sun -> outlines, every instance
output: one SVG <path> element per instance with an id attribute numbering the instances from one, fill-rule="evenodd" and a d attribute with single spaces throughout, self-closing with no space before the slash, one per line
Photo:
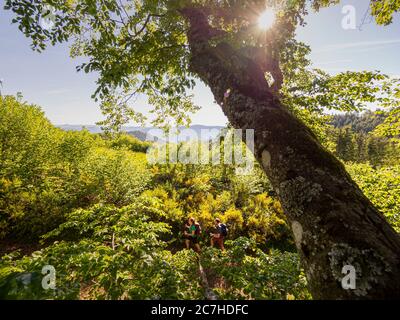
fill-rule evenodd
<path id="1" fill-rule="evenodd" d="M 268 29 L 274 24 L 275 20 L 275 12 L 271 9 L 267 9 L 259 16 L 258 21 L 259 28 L 266 30 Z"/>

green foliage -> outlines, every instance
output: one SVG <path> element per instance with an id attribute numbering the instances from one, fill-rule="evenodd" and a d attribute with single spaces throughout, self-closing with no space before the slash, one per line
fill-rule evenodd
<path id="1" fill-rule="evenodd" d="M 159 164 L 148 167 L 145 154 L 137 151 L 145 151 L 148 146 L 128 136 L 120 135 L 111 139 L 86 132 L 64 132 L 50 125 L 37 107 L 24 104 L 11 97 L 2 98 L 0 134 L 2 157 L 0 183 L 1 232 L 3 237 L 16 237 L 22 240 L 41 237 L 41 250 L 22 257 L 17 251 L 0 258 L 0 290 L 4 299 L 199 299 L 204 297 L 198 270 L 198 256 L 191 250 L 182 250 L 182 224 L 190 216 L 194 216 L 203 227 L 201 262 L 210 278 L 209 282 L 221 299 L 310 299 L 291 237 L 291 233 L 279 203 L 270 190 L 270 185 L 257 163 L 249 175 L 238 175 L 233 165 L 205 165 Z M 388 143 L 385 139 L 344 127 L 326 135 L 344 160 L 366 163 L 347 163 L 347 169 L 366 194 L 399 232 L 400 171 L 394 149 L 388 149 Z M 208 247 L 208 233 L 214 230 L 214 220 L 217 216 L 228 225 L 229 232 L 225 253 Z M 45 290 L 41 288 L 42 268 L 45 264 L 56 267 L 57 290 Z M 376 143 L 384 139 L 383 151 Z M 321 122 L 324 135 L 329 127 Z M 373 167 L 367 163 L 378 164 L 385 167 Z"/>
<path id="2" fill-rule="evenodd" d="M 281 62 L 285 78 L 281 91 L 282 99 L 290 110 L 314 132 L 324 146 L 332 151 L 332 146 L 329 136 L 331 129 L 327 123 L 330 118 L 325 114 L 326 110 L 351 111 L 364 111 L 372 104 L 378 107 L 396 109 L 400 102 L 398 93 L 399 79 L 393 78 L 378 71 L 346 72 L 331 75 L 319 69 L 309 69 L 311 64 L 307 56 L 310 52 L 309 48 L 302 43 L 291 42 L 291 54 L 287 56 L 283 50 Z M 382 122 L 384 115 L 375 114 L 367 111 L 360 118 L 359 122 L 370 122 L 368 130 L 372 130 L 378 124 Z M 344 125 L 341 115 L 333 116 L 333 124 L 339 124 Z M 393 110 L 391 120 L 387 120 L 388 125 L 384 128 L 390 128 L 389 124 L 397 123 L 395 112 Z M 351 119 L 352 124 L 356 126 L 355 119 Z M 387 132 L 390 130 L 382 128 L 382 130 Z M 345 118 L 350 118 L 347 113 Z"/>
<path id="3" fill-rule="evenodd" d="M 342 129 L 339 129 L 338 134 L 336 152 L 337 156 L 345 161 L 349 161 L 354 159 L 355 157 L 355 152 L 354 148 L 352 132 L 351 132 L 350 128 L 346 128 Z"/>
<path id="4" fill-rule="evenodd" d="M 51 125 L 42 112 L 39 107 L 18 102 L 16 98 L 10 96 L 0 97 L 0 120 L 1 153 L 0 172 L 2 176 L 10 177 L 15 174 L 28 183 L 33 183 L 36 179 L 40 179 L 40 173 L 47 169 L 44 159 L 48 159 L 48 161 L 56 156 L 56 151 L 52 142 L 52 137 L 58 137 L 61 133 Z"/>
<path id="5" fill-rule="evenodd" d="M 336 136 L 336 155 L 346 161 L 364 162 L 368 161 L 372 164 L 377 165 L 395 165 L 399 163 L 400 157 L 400 147 L 399 138 L 400 132 L 399 128 L 400 122 L 400 113 L 398 108 L 394 107 L 387 111 L 377 110 L 379 111 L 367 111 L 361 114 L 349 113 L 334 116 L 331 123 L 340 130 L 333 132 L 331 136 Z M 349 150 L 347 154 L 345 148 L 346 144 Z"/>
<path id="6" fill-rule="evenodd" d="M 400 1 L 398 0 L 374 0 L 376 1 L 371 1 L 370 8 L 371 6 L 371 14 L 374 16 L 377 23 L 383 25 L 387 25 L 392 23 L 393 19 L 393 15 L 400 10 Z"/>
<path id="7" fill-rule="evenodd" d="M 131 150 L 145 150 L 146 145 L 129 136 L 121 135 L 108 141 L 86 131 L 76 132 L 64 132 L 51 126 L 37 108 L 20 103 L 12 98 L 7 98 L 7 103 L 3 108 L 2 135 L 5 141 L 13 140 L 9 135 L 19 135 L 10 150 L 5 142 L 3 146 L 3 173 L 0 178 L 1 196 L 0 200 L 1 216 L 0 225 L 3 237 L 10 235 L 21 239 L 36 238 L 53 229 L 66 220 L 66 215 L 79 208 L 78 212 L 95 204 L 111 204 L 119 207 L 129 205 L 139 197 L 148 207 L 147 213 L 152 220 L 165 222 L 170 224 L 177 239 L 184 220 L 193 215 L 202 223 L 204 230 L 212 231 L 215 217 L 219 217 L 226 221 L 231 231 L 231 236 L 235 237 L 244 233 L 264 245 L 268 239 L 279 238 L 282 230 L 283 238 L 290 238 L 283 229 L 276 234 L 272 230 L 276 220 L 278 224 L 284 226 L 284 220 L 274 217 L 281 209 L 265 194 L 270 188 L 267 180 L 257 165 L 250 175 L 236 175 L 234 165 L 203 166 L 199 165 L 154 165 L 151 171 L 147 169 L 145 154 Z M 29 119 L 29 123 L 21 122 L 19 117 Z M 19 171 L 20 166 L 28 169 Z M 30 152 L 30 157 L 25 156 L 26 152 Z M 48 134 L 44 132 L 47 124 Z M 35 149 L 29 149 L 35 144 Z"/>
<path id="8" fill-rule="evenodd" d="M 93 135 L 86 131 L 74 132 L 64 132 L 51 125 L 38 107 L 19 102 L 13 97 L 0 97 L 0 208 L 0 239 L 9 236 L 16 238 L 36 238 L 58 226 L 64 219 L 64 215 L 75 208 L 88 206 L 98 202 L 110 203 L 121 206 L 127 204 L 142 191 L 151 175 L 146 168 L 145 154 L 141 153 L 133 153 L 128 151 L 107 149 L 103 140 L 98 136 Z"/>
<path id="9" fill-rule="evenodd" d="M 0 238 L 4 237 L 20 219 L 35 220 L 23 226 L 18 226 L 18 232 L 24 233 L 29 229 L 34 228 L 33 232 L 38 232 L 41 227 L 35 224 L 41 220 L 46 224 L 53 225 L 53 221 L 57 222 L 60 217 L 59 208 L 55 207 L 51 211 L 48 205 L 51 202 L 57 204 L 61 200 L 57 195 L 57 190 L 52 185 L 57 186 L 59 182 L 57 173 L 52 182 L 45 178 L 58 170 L 52 164 L 58 153 L 54 139 L 60 140 L 61 131 L 54 128 L 44 116 L 38 107 L 18 102 L 14 97 L 0 97 L 0 191 Z M 42 210 L 50 211 L 45 217 L 34 216 Z"/>
<path id="10" fill-rule="evenodd" d="M 110 143 L 112 148 L 119 149 L 126 149 L 131 151 L 136 152 L 146 153 L 149 148 L 151 144 L 148 142 L 143 142 L 129 134 L 121 134 L 116 137 L 112 139 Z"/>
<path id="11" fill-rule="evenodd" d="M 397 232 L 400 232 L 400 169 L 399 165 L 391 167 L 374 168 L 367 164 L 348 164 L 346 168 L 353 178 L 358 184 L 364 193 L 378 209 L 381 213 L 382 212 Z"/>
<path id="12" fill-rule="evenodd" d="M 245 229 L 248 237 L 255 241 L 262 248 L 274 247 L 286 250 L 293 251 L 294 247 L 291 237 L 291 232 L 287 224 L 280 204 L 277 200 L 267 196 L 266 194 L 260 194 L 249 198 L 246 205 L 243 209 L 245 224 Z"/>
<path id="13" fill-rule="evenodd" d="M 92 197 L 91 202 L 103 201 L 107 203 L 111 203 L 119 206 L 128 204 L 131 201 L 143 190 L 150 177 L 146 167 L 146 158 L 145 154 L 139 153 L 133 153 L 121 150 L 116 151 L 105 148 L 93 148 L 80 167 L 82 188 L 91 192 L 87 196 Z"/>
<path id="14" fill-rule="evenodd" d="M 237 175 L 233 169 L 226 165 L 210 166 L 175 164 L 177 165 L 153 165 L 153 183 L 156 187 L 151 190 L 146 190 L 142 195 L 148 202 L 152 201 L 154 210 L 150 215 L 155 220 L 168 222 L 172 227 L 173 234 L 177 235 L 177 240 L 180 239 L 183 222 L 191 216 L 195 217 L 200 223 L 204 232 L 201 240 L 204 245 L 208 245 L 209 241 L 208 232 L 214 232 L 214 221 L 218 216 L 228 226 L 229 230 L 228 238 L 233 239 L 239 236 L 244 236 L 254 239 L 262 248 L 277 247 L 293 250 L 293 245 L 290 232 L 288 228 L 279 202 L 268 194 L 270 187 L 257 165 L 249 175 Z"/>
<path id="15" fill-rule="evenodd" d="M 0 288 L 10 290 L 4 298 L 22 298 L 26 297 L 38 299 L 48 298 L 59 299 L 75 299 L 79 298 L 92 299 L 193 299 L 202 297 L 197 272 L 197 259 L 194 252 L 185 250 L 176 254 L 164 250 L 165 244 L 159 239 L 161 234 L 169 233 L 168 224 L 149 221 L 143 210 L 143 205 L 138 202 L 129 206 L 120 208 L 98 205 L 86 210 L 78 210 L 68 215 L 66 222 L 45 237 L 58 237 L 64 233 L 74 234 L 78 237 L 74 242 L 66 241 L 56 242 L 42 250 L 33 253 L 31 257 L 24 257 L 20 259 L 10 256 L 3 257 L 0 266 Z M 18 285 L 23 274 L 40 274 L 43 265 L 54 265 L 56 272 L 56 290 L 40 290 L 37 285 Z"/>
<path id="16" fill-rule="evenodd" d="M 335 129 L 330 129 L 330 140 L 336 145 L 334 154 L 344 161 L 348 161 L 364 163 L 368 162 L 374 165 L 392 165 L 398 163 L 399 158 L 398 154 L 399 150 L 398 139 L 385 137 L 381 130 L 386 126 L 386 122 L 390 115 L 381 111 L 372 112 L 368 111 L 359 115 L 354 113 L 348 113 L 334 116 L 332 120 Z"/>
<path id="17" fill-rule="evenodd" d="M 388 115 L 383 123 L 376 127 L 375 131 L 374 129 L 374 133 L 375 133 L 382 136 L 393 137 L 397 137 L 397 139 L 400 135 L 400 107 L 394 107 L 389 111 Z"/>
<path id="18" fill-rule="evenodd" d="M 201 261 L 204 267 L 211 275 L 213 288 L 221 299 L 310 299 L 306 286 L 305 276 L 301 273 L 300 264 L 297 254 L 286 252 L 283 253 L 277 250 L 271 250 L 268 255 L 256 247 L 255 243 L 244 237 L 240 237 L 233 241 L 227 241 L 227 250 L 223 252 L 209 247 L 203 254 Z"/>

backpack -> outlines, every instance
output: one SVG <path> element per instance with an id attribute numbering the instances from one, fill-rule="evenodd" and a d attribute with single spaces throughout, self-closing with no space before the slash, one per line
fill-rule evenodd
<path id="1" fill-rule="evenodd" d="M 228 229 L 226 225 L 222 223 L 221 222 L 220 227 L 221 235 L 225 237 L 226 237 L 228 233 Z"/>
<path id="2" fill-rule="evenodd" d="M 196 230 L 195 228 L 195 235 L 198 236 L 200 235 L 202 230 L 201 231 L 201 227 L 199 223 L 196 223 L 195 226 Z"/>

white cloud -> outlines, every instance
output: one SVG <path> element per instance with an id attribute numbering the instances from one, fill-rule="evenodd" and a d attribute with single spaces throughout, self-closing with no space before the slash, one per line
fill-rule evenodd
<path id="1" fill-rule="evenodd" d="M 388 45 L 399 44 L 400 44 L 400 39 L 388 39 L 388 40 L 366 41 L 359 42 L 343 43 L 328 45 L 322 47 L 313 51 L 315 53 L 320 53 L 327 52 L 344 50 L 349 49 L 367 48 L 370 49 L 376 47 L 382 48 Z"/>
<path id="2" fill-rule="evenodd" d="M 319 62 L 314 65 L 318 67 L 321 66 L 330 65 L 334 65 L 342 63 L 346 63 L 353 62 L 353 60 L 351 59 L 343 59 L 339 60 L 325 61 L 323 61 Z"/>
<path id="3" fill-rule="evenodd" d="M 67 93 L 71 91 L 70 89 L 61 88 L 59 89 L 52 89 L 45 92 L 46 95 L 58 95 Z"/>

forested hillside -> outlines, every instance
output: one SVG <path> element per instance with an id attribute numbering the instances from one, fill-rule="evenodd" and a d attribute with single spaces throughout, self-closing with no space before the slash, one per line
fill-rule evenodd
<path id="1" fill-rule="evenodd" d="M 112 299 L 205 299 L 205 289 L 199 273 L 199 261 L 206 272 L 209 286 L 220 299 L 310 299 L 304 272 L 301 268 L 289 227 L 276 194 L 258 165 L 247 175 L 236 175 L 234 165 L 147 164 L 145 153 L 151 145 L 124 134 L 111 137 L 82 131 L 63 131 L 54 127 L 37 107 L 8 96 L 0 98 L 1 165 L 0 170 L 0 233 L 1 241 L 0 288 L 1 298 Z M 387 218 L 395 229 L 400 232 L 400 163 L 393 156 L 393 149 L 383 149 L 380 160 L 373 166 L 368 159 L 346 163 L 346 168 L 365 193 Z M 192 250 L 185 250 L 182 235 L 183 224 L 191 215 L 199 221 L 203 229 L 200 242 L 202 249 L 200 257 Z M 209 236 L 216 216 L 225 222 L 230 229 L 225 252 L 209 247 Z M 41 270 L 43 265 L 53 265 L 57 271 L 57 289 L 44 291 L 41 286 Z M 338 140 L 326 137 L 326 144 L 336 150 Z M 326 132 L 341 131 L 325 124 Z M 349 140 L 349 146 L 356 148 L 355 140 Z M 344 150 L 339 155 L 349 156 Z M 358 134 L 349 129 L 352 135 Z"/>
<path id="2" fill-rule="evenodd" d="M 336 128 L 350 127 L 354 132 L 359 133 L 368 133 L 372 131 L 379 125 L 383 123 L 388 116 L 387 112 L 381 110 L 373 111 L 368 110 L 362 113 L 351 112 L 333 115 L 332 118 L 331 124 Z"/>
<path id="3" fill-rule="evenodd" d="M 385 135 L 383 135 L 378 132 L 381 127 L 385 126 L 385 122 L 388 118 L 388 113 L 379 110 L 374 112 L 367 111 L 360 114 L 354 113 L 349 113 L 334 115 L 330 123 L 334 126 L 335 130 L 332 131 L 336 145 L 335 154 L 344 161 L 349 161 L 361 163 L 368 162 L 373 165 L 395 164 L 399 162 L 400 153 L 399 155 L 398 140 L 399 136 L 395 134 L 395 138 Z"/>

